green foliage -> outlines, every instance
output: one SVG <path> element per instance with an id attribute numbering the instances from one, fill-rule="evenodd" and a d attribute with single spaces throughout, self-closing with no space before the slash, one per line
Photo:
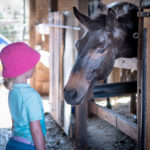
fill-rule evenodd
<path id="1" fill-rule="evenodd" d="M 2 22 L 0 22 L 0 34 L 4 35 L 7 38 L 11 41 L 14 42 L 19 40 L 23 40 L 19 38 L 22 38 L 22 31 L 19 31 L 22 29 L 19 27 L 21 22 L 22 22 L 22 19 L 23 15 L 21 10 L 23 9 L 19 8 L 21 9 L 12 9 L 12 8 L 8 6 L 9 7 L 3 8 L 0 10 L 0 18 L 3 22 L 3 18 L 5 20 L 21 20 L 17 23 L 13 23 L 13 21 L 11 24 L 11 22 L 7 24 L 5 22 L 5 24 Z"/>

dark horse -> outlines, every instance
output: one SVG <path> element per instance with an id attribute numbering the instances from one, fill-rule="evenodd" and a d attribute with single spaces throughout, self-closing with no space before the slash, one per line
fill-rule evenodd
<path id="1" fill-rule="evenodd" d="M 133 35 L 138 32 L 138 21 L 137 14 L 138 8 L 134 5 L 130 3 L 126 2 L 118 2 L 107 6 L 103 5 L 100 10 L 99 14 L 93 18 L 90 18 L 82 14 L 75 8 L 73 8 L 75 16 L 86 29 L 86 31 L 82 38 L 77 41 L 75 45 L 78 51 L 78 56 L 70 75 L 69 79 L 64 89 L 64 98 L 68 104 L 76 105 L 81 103 L 85 97 L 90 88 L 93 87 L 94 83 L 98 80 L 102 80 L 108 77 L 112 70 L 114 65 L 115 59 L 122 57 L 130 58 L 137 56 L 137 39 L 135 39 Z"/>

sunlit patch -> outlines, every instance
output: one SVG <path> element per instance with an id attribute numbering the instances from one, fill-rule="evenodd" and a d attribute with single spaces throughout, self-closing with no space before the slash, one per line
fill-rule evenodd
<path id="1" fill-rule="evenodd" d="M 117 98 L 112 98 L 111 97 L 110 102 L 113 107 L 114 105 L 119 103 L 120 104 L 125 104 L 129 103 L 130 99 L 131 99 L 130 96 L 125 96 L 127 97 L 120 97 L 116 99 Z M 97 104 L 101 106 L 106 107 L 107 105 L 107 101 L 106 100 L 102 100 L 100 101 L 96 101 L 96 105 Z"/>
<path id="2" fill-rule="evenodd" d="M 117 100 L 116 101 L 116 102 L 121 104 L 125 104 L 129 103 L 129 102 L 131 98 L 129 97 L 122 97 Z"/>
<path id="3" fill-rule="evenodd" d="M 101 100 L 103 101 L 97 101 L 95 102 L 96 104 L 101 106 L 106 107 L 107 103 L 107 101 L 105 100 Z"/>

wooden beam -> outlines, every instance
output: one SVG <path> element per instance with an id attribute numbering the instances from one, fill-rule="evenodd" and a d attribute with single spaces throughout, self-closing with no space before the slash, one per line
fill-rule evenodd
<path id="1" fill-rule="evenodd" d="M 129 69 L 137 70 L 137 58 L 119 58 L 115 60 L 115 62 L 114 67 L 118 68 Z"/>
<path id="2" fill-rule="evenodd" d="M 124 1 L 132 3 L 138 6 L 139 6 L 139 0 L 117 0 L 118 3 L 119 2 L 120 2 Z M 103 3 L 108 4 L 115 2 L 116 2 L 117 1 L 116 0 L 106 0 L 102 0 Z"/>
<path id="3" fill-rule="evenodd" d="M 138 141 L 138 128 L 137 124 L 134 123 L 125 118 L 124 116 L 120 115 L 112 110 L 112 109 L 105 108 L 98 105 L 91 101 L 89 103 L 89 109 L 90 113 L 92 113 L 100 117 L 111 124 L 115 127 L 135 140 Z"/>

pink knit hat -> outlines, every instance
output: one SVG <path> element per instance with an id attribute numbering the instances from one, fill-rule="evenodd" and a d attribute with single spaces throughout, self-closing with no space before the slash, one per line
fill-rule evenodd
<path id="1" fill-rule="evenodd" d="M 38 62 L 40 58 L 40 54 L 36 51 L 34 50 L 26 44 L 22 42 L 18 42 L 10 44 L 3 48 L 1 52 L 0 53 L 0 58 L 2 62 L 3 67 L 3 71 L 2 74 L 4 78 L 11 78 L 16 77 L 28 71 L 34 67 Z"/>

